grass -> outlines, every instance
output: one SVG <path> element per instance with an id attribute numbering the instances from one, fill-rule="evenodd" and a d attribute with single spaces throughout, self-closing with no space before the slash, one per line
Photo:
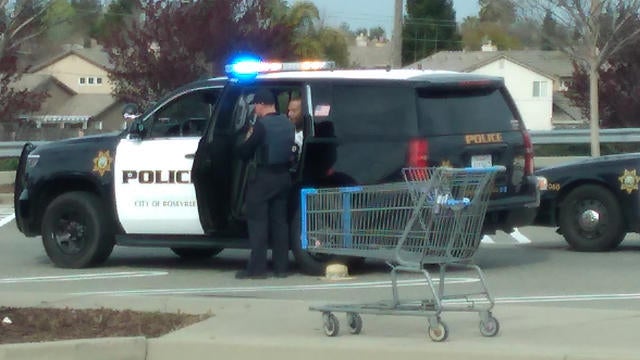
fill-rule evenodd
<path id="1" fill-rule="evenodd" d="M 17 169 L 19 160 L 18 158 L 0 158 L 0 171 L 14 171 Z"/>

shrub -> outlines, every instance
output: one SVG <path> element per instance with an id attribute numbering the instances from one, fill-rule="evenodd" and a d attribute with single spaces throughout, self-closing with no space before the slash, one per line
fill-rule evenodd
<path id="1" fill-rule="evenodd" d="M 19 159 L 17 158 L 0 158 L 0 171 L 13 171 L 17 170 Z"/>

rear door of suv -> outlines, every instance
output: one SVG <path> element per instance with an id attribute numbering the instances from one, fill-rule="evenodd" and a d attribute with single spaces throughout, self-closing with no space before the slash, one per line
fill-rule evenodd
<path id="1" fill-rule="evenodd" d="M 511 196 L 526 190 L 527 176 L 533 173 L 533 153 L 531 141 L 518 112 L 502 81 L 493 79 L 489 80 L 474 80 L 468 81 L 451 81 L 420 85 L 416 89 L 419 141 L 425 142 L 418 148 L 425 148 L 429 165 L 444 165 L 456 167 L 485 167 L 495 165 L 506 166 L 507 172 L 497 179 L 493 199 L 498 199 Z"/>

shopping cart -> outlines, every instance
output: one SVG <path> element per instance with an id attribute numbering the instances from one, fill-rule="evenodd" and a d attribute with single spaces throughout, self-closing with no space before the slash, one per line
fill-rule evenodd
<path id="1" fill-rule="evenodd" d="M 301 194 L 301 237 L 303 247 L 313 253 L 363 257 L 385 260 L 391 268 L 392 301 L 360 304 L 334 304 L 310 307 L 310 311 L 321 311 L 326 336 L 336 336 L 339 332 L 339 322 L 333 312 L 345 312 L 351 334 L 359 334 L 362 328 L 361 314 L 425 316 L 428 320 L 428 335 L 434 341 L 446 341 L 449 331 L 441 316 L 442 311 L 471 311 L 480 313 L 480 334 L 488 337 L 495 336 L 499 330 L 499 323 L 492 313 L 494 301 L 488 290 L 482 270 L 470 261 L 479 247 L 482 236 L 482 227 L 496 174 L 506 170 L 501 165 L 487 168 L 403 168 L 404 182 L 378 185 L 319 189 L 302 189 Z M 446 269 L 454 267 L 476 270 L 479 280 L 479 291 L 468 293 L 445 294 Z M 398 272 L 422 273 L 426 279 L 427 299 L 401 301 L 398 290 Z M 425 265 L 438 265 L 440 277 L 434 282 Z"/>

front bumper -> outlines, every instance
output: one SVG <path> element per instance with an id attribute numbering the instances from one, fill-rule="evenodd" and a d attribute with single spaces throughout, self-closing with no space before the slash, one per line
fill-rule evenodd
<path id="1" fill-rule="evenodd" d="M 32 237 L 40 235 L 40 230 L 38 225 L 35 220 L 35 216 L 33 206 L 31 206 L 31 201 L 28 190 L 24 189 L 21 192 L 15 203 L 15 216 L 18 229 L 26 236 Z"/>

